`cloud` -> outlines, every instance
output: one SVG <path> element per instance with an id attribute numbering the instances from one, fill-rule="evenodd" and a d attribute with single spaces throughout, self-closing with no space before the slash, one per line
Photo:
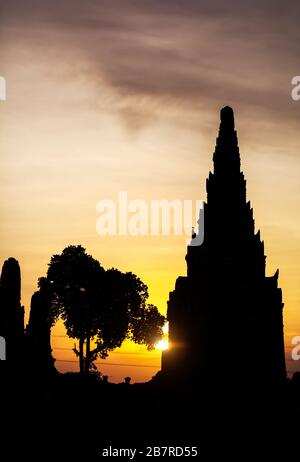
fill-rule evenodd
<path id="1" fill-rule="evenodd" d="M 298 45 L 300 38 L 298 23 L 300 9 L 298 1 L 228 1 L 214 0 L 207 2 L 192 0 L 139 1 L 119 0 L 83 1 L 75 0 L 45 1 L 31 0 L 12 0 L 8 2 L 0 1 L 2 17 L 0 27 L 12 31 L 19 40 L 40 43 L 49 48 L 63 47 L 77 52 L 85 64 L 83 72 L 99 86 L 105 83 L 123 103 L 117 105 L 118 114 L 126 120 L 128 127 L 135 129 L 155 116 L 155 112 L 166 104 L 177 105 L 190 110 L 204 110 L 210 106 L 219 106 L 226 103 L 239 107 L 245 111 L 257 111 L 265 117 L 288 120 L 292 123 L 299 120 L 298 106 L 290 101 L 291 77 L 299 73 L 298 58 Z"/>

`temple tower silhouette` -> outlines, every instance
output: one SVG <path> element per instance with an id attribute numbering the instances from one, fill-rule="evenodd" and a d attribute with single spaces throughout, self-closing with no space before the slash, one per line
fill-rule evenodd
<path id="1" fill-rule="evenodd" d="M 3 336 L 6 342 L 6 359 L 12 364 L 22 356 L 24 345 L 24 308 L 21 304 L 21 275 L 19 263 L 15 258 L 11 257 L 4 262 L 2 269 L 0 280 L 0 335 Z"/>
<path id="2" fill-rule="evenodd" d="M 46 278 L 39 278 L 39 290 L 32 295 L 29 321 L 26 327 L 26 345 L 28 358 L 27 367 L 31 374 L 40 376 L 41 377 L 48 377 L 58 372 L 54 366 L 55 360 L 52 355 L 51 340 L 51 333 L 52 321 L 49 315 L 51 310 L 51 291 L 47 282 Z"/>
<path id="3" fill-rule="evenodd" d="M 266 277 L 265 266 L 264 243 L 260 237 L 260 232 L 255 233 L 253 210 L 246 198 L 246 181 L 240 169 L 240 156 L 236 131 L 235 131 L 233 110 L 229 106 L 222 108 L 220 126 L 213 158 L 214 168 L 206 181 L 207 201 L 204 205 L 204 238 L 202 244 L 197 246 L 197 233 L 193 233 L 191 243 L 186 250 L 187 276 L 177 278 L 175 290 L 170 293 L 167 315 L 169 323 L 169 336 L 170 350 L 163 351 L 161 377 L 174 382 L 195 383 L 203 382 L 249 384 L 260 383 L 278 383 L 285 380 L 286 374 L 284 349 L 282 293 L 278 286 L 278 269 L 272 277 Z"/>

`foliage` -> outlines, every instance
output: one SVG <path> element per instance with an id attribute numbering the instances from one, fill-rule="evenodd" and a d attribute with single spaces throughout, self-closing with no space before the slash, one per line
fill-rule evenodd
<path id="1" fill-rule="evenodd" d="M 79 349 L 75 345 L 73 350 L 79 358 L 81 374 L 88 374 L 90 370 L 96 370 L 94 363 L 98 356 L 105 359 L 110 351 L 120 346 L 125 339 L 132 339 L 134 342 L 147 345 L 148 349 L 152 349 L 162 334 L 162 327 L 165 320 L 154 305 L 147 305 L 148 291 L 147 286 L 134 274 L 130 272 L 124 273 L 114 268 L 105 271 L 98 261 L 86 253 L 85 249 L 80 245 L 66 247 L 61 254 L 52 256 L 46 277 L 39 280 L 40 289 L 48 290 L 52 298 L 50 318 L 53 324 L 59 316 L 63 319 L 68 336 L 79 340 Z M 91 349 L 91 340 L 94 340 L 95 348 Z"/>

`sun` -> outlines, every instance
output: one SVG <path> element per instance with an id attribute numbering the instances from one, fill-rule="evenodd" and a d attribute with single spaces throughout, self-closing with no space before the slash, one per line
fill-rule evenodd
<path id="1" fill-rule="evenodd" d="M 160 340 L 155 344 L 155 348 L 158 349 L 163 350 L 167 350 L 169 346 L 168 341 L 167 339 L 162 339 Z"/>
<path id="2" fill-rule="evenodd" d="M 169 322 L 167 321 L 164 325 L 162 330 L 163 332 L 163 338 L 156 343 L 155 345 L 155 349 L 162 350 L 167 350 L 169 347 L 168 337 L 169 327 Z"/>

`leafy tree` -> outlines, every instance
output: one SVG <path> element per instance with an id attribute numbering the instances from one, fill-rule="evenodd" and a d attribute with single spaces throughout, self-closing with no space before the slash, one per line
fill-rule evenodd
<path id="1" fill-rule="evenodd" d="M 87 375 L 91 369 L 95 369 L 94 362 L 98 356 L 105 359 L 111 350 L 121 346 L 122 342 L 127 338 L 139 343 L 147 345 L 149 349 L 153 348 L 157 340 L 161 337 L 164 318 L 153 305 L 147 305 L 148 292 L 147 287 L 134 273 L 123 273 L 113 268 L 105 271 L 98 261 L 88 254 L 82 246 L 69 246 L 59 255 L 55 255 L 51 258 L 46 279 L 53 289 L 52 307 L 54 319 L 59 313 L 64 321 L 68 336 L 79 340 L 79 348 L 74 347 L 74 352 L 79 358 L 80 372 Z M 91 340 L 94 340 L 95 348 L 91 349 Z"/>
<path id="2" fill-rule="evenodd" d="M 99 355 L 103 358 L 107 357 L 109 351 L 121 346 L 122 342 L 126 339 L 132 340 L 136 343 L 145 344 L 149 350 L 153 349 L 155 344 L 162 337 L 162 329 L 165 319 L 154 305 L 145 303 L 148 297 L 148 288 L 136 275 L 130 272 L 124 273 L 114 268 L 106 271 L 105 283 L 106 291 L 106 297 L 105 308 L 99 327 L 99 334 L 97 340 L 97 344 Z"/>
<path id="3" fill-rule="evenodd" d="M 47 274 L 47 278 L 53 286 L 54 297 L 53 300 L 53 307 L 56 311 L 58 307 L 61 316 L 64 321 L 68 336 L 79 340 L 79 349 L 74 348 L 74 351 L 79 358 L 80 372 L 83 374 L 89 372 L 90 354 L 90 339 L 94 337 L 97 333 L 97 320 L 101 306 L 101 292 L 103 288 L 104 276 L 104 271 L 99 262 L 86 253 L 82 246 L 69 246 L 63 250 L 62 255 L 55 255 L 51 258 Z M 87 350 L 84 352 L 84 345 Z"/>

